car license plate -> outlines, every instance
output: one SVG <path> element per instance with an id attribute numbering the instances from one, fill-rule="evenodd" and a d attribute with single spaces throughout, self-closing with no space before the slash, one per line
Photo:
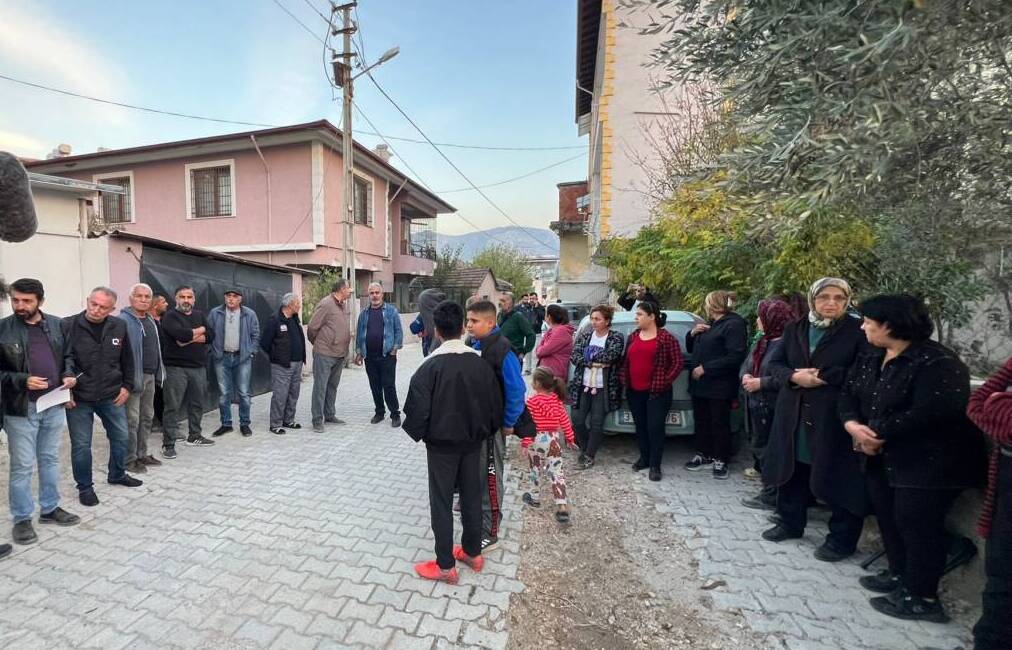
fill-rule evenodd
<path id="1" fill-rule="evenodd" d="M 681 411 L 669 411 L 666 418 L 666 425 L 678 426 L 682 426 L 682 415 Z M 620 420 L 621 424 L 634 424 L 633 418 L 631 412 L 627 410 L 623 410 L 620 414 Z"/>

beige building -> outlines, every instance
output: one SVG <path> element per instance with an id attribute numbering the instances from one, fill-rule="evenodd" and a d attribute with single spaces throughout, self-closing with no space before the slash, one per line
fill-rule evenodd
<path id="1" fill-rule="evenodd" d="M 38 233 L 23 243 L 0 243 L 0 274 L 8 282 L 24 277 L 36 278 L 43 283 L 46 293 L 43 311 L 60 317 L 79 312 L 84 308 L 84 297 L 95 286 L 108 284 L 109 278 L 109 260 L 108 243 L 105 238 L 88 238 L 89 222 L 93 217 L 95 204 L 100 192 L 107 195 L 121 195 L 125 192 L 119 187 L 34 173 L 28 173 L 38 221 Z M 8 300 L 0 303 L 0 317 L 12 314 Z"/>
<path id="2" fill-rule="evenodd" d="M 656 160 L 648 133 L 656 128 L 659 120 L 670 119 L 670 103 L 664 100 L 670 93 L 657 93 L 657 70 L 648 66 L 653 52 L 668 34 L 644 35 L 639 32 L 649 21 L 649 13 L 621 6 L 618 0 L 579 0 L 577 23 L 576 118 L 579 135 L 588 135 L 589 159 L 586 194 L 577 198 L 582 223 L 561 218 L 556 229 L 560 236 L 560 261 L 559 294 L 562 300 L 593 303 L 608 298 L 608 270 L 593 262 L 602 242 L 608 238 L 633 236 L 645 225 L 651 222 L 652 204 L 648 197 L 645 166 Z M 560 212 L 564 187 L 575 183 L 560 184 Z"/>

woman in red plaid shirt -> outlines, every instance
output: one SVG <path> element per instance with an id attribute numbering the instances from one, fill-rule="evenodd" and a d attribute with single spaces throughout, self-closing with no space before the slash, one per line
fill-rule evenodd
<path id="1" fill-rule="evenodd" d="M 635 425 L 640 454 L 639 458 L 632 466 L 635 472 L 649 467 L 649 478 L 653 481 L 660 481 L 666 421 L 672 400 L 672 384 L 683 369 L 683 358 L 678 340 L 664 328 L 667 316 L 654 302 L 639 302 L 636 313 L 637 330 L 628 337 L 625 357 L 620 370 L 620 378 L 627 391 L 627 398 Z"/>

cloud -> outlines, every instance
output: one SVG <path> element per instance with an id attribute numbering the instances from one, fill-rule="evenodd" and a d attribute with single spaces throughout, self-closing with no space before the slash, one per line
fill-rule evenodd
<path id="1" fill-rule="evenodd" d="M 124 68 L 89 43 L 86 34 L 78 33 L 60 24 L 59 16 L 49 15 L 36 3 L 20 5 L 7 3 L 4 8 L 4 16 L 0 24 L 0 60 L 6 73 L 11 76 L 98 97 L 123 98 L 129 95 L 129 78 Z M 122 127 L 131 123 L 132 117 L 128 109 L 71 99 L 60 99 L 53 95 L 44 98 L 41 91 L 23 89 L 22 95 L 30 94 L 33 100 L 16 111 L 17 122 L 37 122 L 43 118 L 66 118 L 66 107 L 72 106 L 74 118 L 108 127 Z"/>
<path id="2" fill-rule="evenodd" d="M 18 156 L 33 158 L 43 158 L 53 148 L 42 141 L 30 136 L 14 132 L 0 130 L 0 151 L 7 151 Z"/>

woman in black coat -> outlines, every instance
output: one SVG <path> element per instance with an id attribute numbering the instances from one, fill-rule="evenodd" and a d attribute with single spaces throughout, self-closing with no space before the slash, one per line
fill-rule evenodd
<path id="1" fill-rule="evenodd" d="M 694 471 L 712 467 L 713 478 L 727 479 L 732 444 L 730 422 L 732 403 L 738 394 L 738 371 L 748 352 L 747 329 L 744 319 L 733 311 L 734 294 L 724 291 L 714 291 L 706 296 L 705 305 L 709 323 L 696 325 L 686 337 L 686 347 L 691 356 L 690 366 L 691 370 L 689 391 L 692 398 L 697 455 L 685 465 L 687 470 Z"/>
<path id="2" fill-rule="evenodd" d="M 879 612 L 901 619 L 944 622 L 947 618 L 936 593 L 946 560 L 947 541 L 944 521 L 961 489 L 981 484 L 985 457 L 983 437 L 965 415 L 970 391 L 968 369 L 951 350 L 930 339 L 934 325 L 922 300 L 906 295 L 882 295 L 862 302 L 865 335 L 872 347 L 860 355 L 850 371 L 839 401 L 839 414 L 858 454 L 864 454 L 867 489 L 879 524 L 890 568 L 859 580 L 866 589 L 892 596 L 872 598 L 870 604 Z"/>
<path id="3" fill-rule="evenodd" d="M 761 476 L 761 460 L 766 450 L 775 411 L 775 404 L 780 390 L 789 378 L 785 370 L 772 371 L 770 361 L 781 344 L 785 326 L 797 319 L 797 313 L 789 304 L 782 300 L 774 298 L 759 302 L 757 324 L 761 336 L 757 339 L 742 365 L 740 373 L 754 461 L 753 476 Z M 765 485 L 758 495 L 742 499 L 743 505 L 752 508 L 773 510 L 776 504 L 776 487 Z"/>
<path id="4" fill-rule="evenodd" d="M 814 283 L 809 292 L 810 314 L 785 328 L 782 345 L 770 361 L 770 368 L 786 373 L 789 379 L 778 395 L 770 439 L 762 464 L 764 484 L 778 487 L 777 513 L 780 523 L 762 533 L 763 539 L 776 542 L 801 537 L 807 524 L 807 509 L 813 494 L 830 506 L 832 511 L 827 539 L 815 552 L 815 558 L 826 561 L 837 561 L 853 554 L 860 536 L 868 506 L 859 459 L 853 452 L 852 444 L 838 417 L 837 400 L 848 370 L 860 349 L 866 345 L 859 320 L 848 313 L 851 291 L 847 282 L 837 278 L 824 278 Z"/>

